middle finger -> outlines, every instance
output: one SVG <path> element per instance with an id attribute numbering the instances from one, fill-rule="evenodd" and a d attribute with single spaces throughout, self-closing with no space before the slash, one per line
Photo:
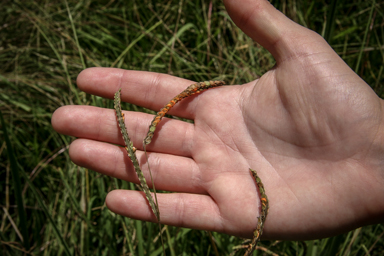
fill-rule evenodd
<path id="1" fill-rule="evenodd" d="M 58 109 L 54 114 L 52 119 L 52 123 L 55 129 L 60 133 L 80 138 L 84 138 L 116 144 L 124 145 L 114 110 L 88 106 L 65 106 Z M 162 153 L 172 154 L 182 156 L 191 157 L 191 153 L 194 133 L 194 125 L 190 123 L 165 118 L 158 126 L 151 144 L 147 146 L 147 150 Z M 153 115 L 139 112 L 129 112 L 123 111 L 125 115 L 125 122 L 129 136 L 136 148 L 142 149 L 142 144 L 148 130 L 149 125 L 153 118 Z"/>

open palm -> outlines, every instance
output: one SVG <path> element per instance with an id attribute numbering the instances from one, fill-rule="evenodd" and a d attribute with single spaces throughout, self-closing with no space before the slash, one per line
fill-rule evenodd
<path id="1" fill-rule="evenodd" d="M 172 225 L 223 232 L 244 237 L 251 235 L 256 226 L 260 209 L 258 192 L 248 168 L 256 169 L 263 182 L 270 202 L 270 210 L 265 226 L 265 238 L 284 239 L 307 239 L 327 236 L 377 221 L 383 213 L 383 172 L 380 168 L 383 151 L 383 102 L 375 94 L 337 55 L 319 35 L 292 22 L 265 1 L 243 1 L 250 7 L 237 6 L 235 1 L 226 1 L 227 10 L 235 22 L 250 36 L 269 50 L 276 58 L 277 66 L 257 80 L 243 85 L 219 87 L 187 99 L 175 106 L 170 114 L 194 120 L 194 124 L 169 119 L 162 121 L 151 144 L 146 148 L 149 152 L 149 161 L 157 189 L 178 192 L 158 195 L 162 223 Z M 59 132 L 81 138 L 72 143 L 69 154 L 75 163 L 108 175 L 129 181 L 138 182 L 131 163 L 122 148 L 111 144 L 123 144 L 113 110 L 82 106 L 67 106 L 57 110 L 52 119 L 53 126 Z M 121 87 L 123 100 L 158 111 L 169 100 L 193 82 L 171 76 L 153 73 L 102 68 L 84 70 L 78 77 L 78 87 L 87 92 L 109 98 Z M 152 221 L 156 220 L 142 192 L 118 190 L 110 192 L 106 200 L 109 208 L 116 213 L 134 218 Z M 144 113 L 126 112 L 126 124 L 134 144 L 139 150 L 153 116 Z M 149 176 L 143 151 L 137 150 L 138 158 L 148 180 Z"/>

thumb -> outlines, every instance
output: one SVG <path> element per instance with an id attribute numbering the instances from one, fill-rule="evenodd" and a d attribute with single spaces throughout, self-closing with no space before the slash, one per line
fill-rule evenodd
<path id="1" fill-rule="evenodd" d="M 238 27 L 254 40 L 260 44 L 272 54 L 278 63 L 285 59 L 300 55 L 307 54 L 313 51 L 314 47 L 318 50 L 328 51 L 331 50 L 325 40 L 315 32 L 303 27 L 289 19 L 266 0 L 225 0 L 224 3 L 229 14 Z"/>

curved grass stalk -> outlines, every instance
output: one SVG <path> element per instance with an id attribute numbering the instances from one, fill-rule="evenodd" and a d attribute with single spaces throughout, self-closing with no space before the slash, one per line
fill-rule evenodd
<path id="1" fill-rule="evenodd" d="M 135 153 L 136 149 L 133 146 L 133 144 L 130 139 L 124 122 L 124 113 L 122 113 L 121 104 L 121 88 L 115 94 L 114 101 L 114 105 L 117 117 L 118 124 L 126 147 L 125 148 L 129 157 L 131 160 L 140 182 L 141 187 L 145 194 L 148 202 L 151 208 L 159 223 L 160 223 L 160 213 L 158 208 L 157 197 L 156 199 L 156 204 L 151 194 L 145 178 L 141 170 Z M 153 185 L 154 190 L 155 192 L 155 188 Z M 152 174 L 151 178 L 152 180 Z M 156 191 L 155 194 L 156 196 Z"/>
<path id="2" fill-rule="evenodd" d="M 176 96 L 163 107 L 157 114 L 152 121 L 149 127 L 149 130 L 146 137 L 145 138 L 143 143 L 144 145 L 148 145 L 151 141 L 154 135 L 154 133 L 158 124 L 167 112 L 178 102 L 185 98 L 194 94 L 199 93 L 207 89 L 215 87 L 224 85 L 226 83 L 223 81 L 204 81 L 206 82 L 201 82 L 193 84 L 187 87 L 186 89 Z"/>
<path id="3" fill-rule="evenodd" d="M 235 255 L 236 252 L 241 249 L 247 249 L 244 255 L 245 256 L 250 256 L 256 248 L 258 242 L 262 234 L 265 221 L 268 213 L 269 207 L 269 202 L 262 182 L 256 171 L 252 169 L 249 169 L 255 181 L 258 188 L 259 192 L 261 207 L 261 211 L 260 216 L 256 219 L 258 219 L 258 223 L 256 229 L 254 230 L 253 237 L 250 243 L 246 245 L 241 245 L 233 247 L 234 251 L 229 255 Z"/>
<path id="4" fill-rule="evenodd" d="M 259 176 L 258 176 L 256 171 L 252 169 L 249 169 L 255 180 L 260 193 L 261 209 L 261 213 L 259 217 L 258 218 L 258 223 L 253 235 L 252 241 L 251 242 L 248 246 L 248 248 L 244 256 L 247 256 L 252 254 L 256 247 L 261 235 L 262 235 L 264 224 L 268 213 L 269 207 L 269 202 L 267 196 L 265 192 L 264 186 Z"/>

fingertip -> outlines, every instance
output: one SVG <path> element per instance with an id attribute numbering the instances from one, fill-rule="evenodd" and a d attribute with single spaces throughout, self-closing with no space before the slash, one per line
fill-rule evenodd
<path id="1" fill-rule="evenodd" d="M 315 41 L 319 41 L 322 37 L 316 33 L 296 23 L 287 17 L 273 6 L 268 0 L 241 0 L 241 5 L 239 0 L 225 0 L 224 2 L 228 12 L 233 20 L 240 29 L 270 52 L 278 62 L 293 55 L 297 55 L 297 52 L 302 52 L 309 49 L 300 49 L 305 45 L 311 45 Z"/>
<path id="2" fill-rule="evenodd" d="M 86 118 L 86 112 L 82 106 L 69 105 L 63 106 L 55 110 L 52 116 L 51 121 L 52 126 L 54 130 L 62 134 L 74 136 L 79 135 L 79 128 L 83 125 L 82 121 Z"/>
<path id="3" fill-rule="evenodd" d="M 117 189 L 109 192 L 106 197 L 105 202 L 108 209 L 117 214 L 127 217 L 147 221 L 156 222 L 156 218 L 153 214 L 151 209 L 147 202 L 145 196 L 141 193 L 143 192 L 126 190 Z"/>
<path id="4" fill-rule="evenodd" d="M 113 93 L 118 89 L 115 89 L 122 85 L 120 85 L 121 78 L 123 75 L 123 70 L 115 68 L 97 67 L 93 67 L 82 70 L 79 74 L 76 81 L 78 88 L 85 92 L 96 95 L 104 97 L 109 97 L 109 98 L 113 97 Z"/>
<path id="5" fill-rule="evenodd" d="M 284 23 L 284 17 L 287 21 L 291 21 L 271 5 L 267 0 L 241 0 L 241 5 L 238 1 L 232 0 L 228 0 L 224 2 L 229 14 L 238 27 L 243 30 L 246 34 L 266 48 L 277 41 L 280 36 L 280 29 L 277 23 Z"/>
<path id="6" fill-rule="evenodd" d="M 113 207 L 116 197 L 116 192 L 118 191 L 114 190 L 112 191 L 110 191 L 107 195 L 105 199 L 106 206 L 107 206 L 110 210 L 112 206 Z"/>
<path id="7" fill-rule="evenodd" d="M 82 89 L 85 84 L 87 84 L 88 79 L 89 81 L 90 74 L 94 68 L 89 68 L 82 70 L 78 75 L 76 81 L 77 86 L 81 89 Z"/>
<path id="8" fill-rule="evenodd" d="M 129 198 L 123 190 L 113 190 L 109 192 L 108 193 L 105 199 L 105 202 L 108 209 L 117 214 L 124 216 L 131 217 L 129 213 L 130 213 L 129 206 L 130 205 L 132 200 L 129 200 Z"/>
<path id="9" fill-rule="evenodd" d="M 91 155 L 92 151 L 93 150 L 88 147 L 87 146 L 87 141 L 82 139 L 77 139 L 73 141 L 72 141 L 68 150 L 68 153 L 70 158 L 74 164 L 81 166 L 87 166 L 87 159 L 93 155 Z"/>
<path id="10" fill-rule="evenodd" d="M 60 107 L 53 112 L 51 119 L 51 124 L 54 130 L 60 133 L 63 133 L 63 124 L 68 113 L 67 110 L 68 110 L 68 106 L 63 106 L 61 107 Z"/>

